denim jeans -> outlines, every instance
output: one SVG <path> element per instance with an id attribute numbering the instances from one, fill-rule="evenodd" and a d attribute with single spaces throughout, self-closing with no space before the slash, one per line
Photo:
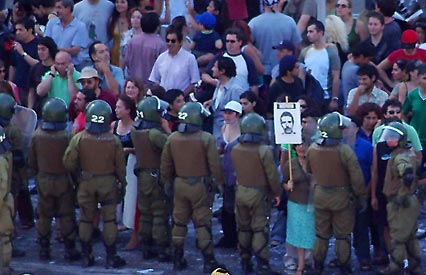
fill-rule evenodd
<path id="1" fill-rule="evenodd" d="M 356 215 L 356 219 L 354 228 L 353 233 L 353 246 L 355 249 L 355 253 L 358 259 L 359 263 L 361 263 L 367 260 L 370 260 L 370 251 L 369 230 L 369 226 L 371 217 L 370 214 L 370 206 L 365 211 L 361 213 L 357 212 Z"/>
<path id="2" fill-rule="evenodd" d="M 286 226 L 287 216 L 285 215 L 285 211 L 278 211 L 277 215 L 277 219 L 274 224 L 272 228 L 271 235 L 271 240 L 280 242 L 281 243 L 285 243 L 286 239 Z"/>

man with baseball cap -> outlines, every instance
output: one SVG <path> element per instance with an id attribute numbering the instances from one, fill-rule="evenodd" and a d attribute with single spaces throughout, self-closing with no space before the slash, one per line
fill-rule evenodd
<path id="1" fill-rule="evenodd" d="M 416 32 L 412 29 L 408 29 L 403 32 L 401 38 L 401 49 L 396 50 L 392 52 L 389 56 L 380 63 L 377 67 L 379 70 L 380 76 L 382 79 L 388 86 L 393 88 L 395 84 L 391 81 L 386 73 L 387 70 L 391 69 L 393 65 L 396 61 L 401 59 L 412 60 L 418 60 L 424 63 L 426 62 L 426 50 L 416 48 L 416 44 L 418 41 L 418 37 Z"/>
<path id="2" fill-rule="evenodd" d="M 285 56 L 288 55 L 294 55 L 295 53 L 295 47 L 293 43 L 291 41 L 287 40 L 282 40 L 279 44 L 272 46 L 272 50 L 276 50 L 276 54 L 278 62 Z M 279 64 L 278 64 L 273 67 L 271 74 L 272 79 L 271 84 L 271 86 L 275 79 L 275 78 L 279 77 Z"/>

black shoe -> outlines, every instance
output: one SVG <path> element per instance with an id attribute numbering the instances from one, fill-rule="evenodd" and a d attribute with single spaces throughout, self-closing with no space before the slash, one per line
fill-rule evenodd
<path id="1" fill-rule="evenodd" d="M 81 244 L 82 250 L 82 267 L 89 267 L 94 265 L 95 261 L 94 257 L 92 254 L 92 247 L 90 243 L 91 242 L 83 242 L 82 240 Z"/>
<path id="2" fill-rule="evenodd" d="M 205 273 L 209 273 L 209 274 L 214 270 L 218 268 L 222 268 L 226 269 L 226 268 L 223 264 L 219 264 L 215 258 L 214 255 L 204 255 L 204 263 L 203 272 Z"/>
<path id="3" fill-rule="evenodd" d="M 65 240 L 65 259 L 72 262 L 72 261 L 76 261 L 81 259 L 81 254 L 75 247 L 75 241 L 73 240 Z"/>
<path id="4" fill-rule="evenodd" d="M 107 269 L 114 268 L 118 268 L 123 266 L 126 265 L 126 261 L 124 259 L 117 255 L 108 255 L 107 258 L 106 263 L 106 267 Z"/>
<path id="5" fill-rule="evenodd" d="M 252 263 L 250 259 L 242 259 L 241 264 L 242 269 L 243 273 L 243 274 L 252 273 L 253 271 L 253 267 Z"/>
<path id="6" fill-rule="evenodd" d="M 186 259 L 182 256 L 184 255 L 183 248 L 175 248 L 174 252 L 173 265 L 173 271 L 181 271 L 187 268 L 187 263 Z"/>

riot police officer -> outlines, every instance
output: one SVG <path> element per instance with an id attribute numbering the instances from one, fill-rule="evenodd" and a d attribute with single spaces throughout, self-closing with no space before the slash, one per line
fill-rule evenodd
<path id="1" fill-rule="evenodd" d="M 261 275 L 280 274 L 271 270 L 269 264 L 269 220 L 271 208 L 271 198 L 277 198 L 279 204 L 279 197 L 282 191 L 279 180 L 279 175 L 274 160 L 272 151 L 267 145 L 263 144 L 266 129 L 265 120 L 258 114 L 252 113 L 243 117 L 241 121 L 241 135 L 238 140 L 238 144 L 231 151 L 232 162 L 235 170 L 237 180 L 236 201 L 236 219 L 238 227 L 238 239 L 241 257 L 241 263 L 243 271 L 247 273 L 252 271 L 251 257 L 252 253 L 256 256 L 257 264 L 257 274 Z"/>
<path id="2" fill-rule="evenodd" d="M 380 137 L 379 142 L 384 142 L 391 151 L 387 166 L 383 190 L 388 202 L 386 206 L 387 212 L 387 218 L 390 230 L 391 244 L 391 250 L 390 265 L 379 273 L 385 274 L 401 274 L 404 270 L 404 259 L 408 258 L 408 270 L 410 274 L 421 274 L 420 256 L 421 258 L 419 243 L 416 237 L 416 233 L 418 226 L 417 221 L 420 209 L 420 205 L 414 193 L 416 189 L 416 171 L 418 166 L 418 162 L 415 154 L 407 143 L 407 132 L 405 127 L 399 122 L 392 122 L 384 127 Z"/>
<path id="3" fill-rule="evenodd" d="M 6 137 L 4 129 L 0 125 L 0 254 L 0 274 L 5 275 L 11 274 L 11 270 L 9 266 L 11 260 L 12 254 L 11 237 L 14 230 L 13 222 L 14 208 L 14 202 L 12 194 L 10 193 L 11 189 L 12 159 L 10 151 L 11 147 Z"/>
<path id="4" fill-rule="evenodd" d="M 333 234 L 336 239 L 336 252 L 339 266 L 342 274 L 352 274 L 350 261 L 351 249 L 350 234 L 353 229 L 355 221 L 355 203 L 359 202 L 362 208 L 366 209 L 366 193 L 363 175 L 356 156 L 352 149 L 347 145 L 341 142 L 342 136 L 342 132 L 345 127 L 345 122 L 350 120 L 336 112 L 325 115 L 319 122 L 319 129 L 321 136 L 315 143 L 311 145 L 307 152 L 307 172 L 311 173 L 316 181 L 316 185 L 314 191 L 315 224 L 316 238 L 313 250 L 313 255 L 316 274 L 323 274 L 323 267 L 328 248 L 329 239 Z M 355 198 L 360 198 L 356 202 Z"/>
<path id="5" fill-rule="evenodd" d="M 184 245 L 188 222 L 192 219 L 197 235 L 198 246 L 204 255 L 204 273 L 210 272 L 219 266 L 214 255 L 212 240 L 211 227 L 212 214 L 209 204 L 208 193 L 212 187 L 212 178 L 220 186 L 223 182 L 223 178 L 219 156 L 213 136 L 209 133 L 202 131 L 203 115 L 206 111 L 200 103 L 189 102 L 182 107 L 178 114 L 180 122 L 178 130 L 170 135 L 164 147 L 161 159 L 161 176 L 165 185 L 173 182 L 174 198 L 174 207 L 173 211 L 174 225 L 172 232 L 172 242 L 174 249 L 174 270 L 182 270 L 186 268 L 187 264 L 184 258 Z"/>
<path id="6" fill-rule="evenodd" d="M 104 100 L 95 100 L 88 104 L 86 111 L 86 116 L 85 130 L 77 134 L 72 138 L 70 143 L 65 152 L 63 160 L 65 168 L 69 171 L 78 171 L 80 175 L 79 187 L 77 193 L 77 198 L 80 208 L 80 217 L 79 234 L 82 246 L 83 260 L 83 267 L 94 265 L 94 257 L 92 254 L 91 237 L 93 229 L 92 223 L 94 218 L 98 203 L 102 206 L 101 212 L 104 223 L 103 232 L 103 239 L 106 249 L 106 268 L 115 268 L 125 265 L 126 261 L 116 254 L 117 227 L 116 222 L 116 204 L 119 193 L 119 189 L 124 190 L 126 184 L 125 175 L 126 171 L 125 166 L 125 156 L 119 139 L 110 132 L 109 120 L 112 113 L 111 107 Z M 120 187 L 117 186 L 117 181 L 121 183 Z"/>
<path id="7" fill-rule="evenodd" d="M 44 105 L 42 109 L 42 114 L 43 120 L 40 128 L 37 129 L 32 138 L 29 151 L 28 159 L 30 167 L 37 176 L 38 206 L 37 204 L 38 217 L 37 224 L 38 238 L 40 246 L 39 257 L 43 260 L 50 260 L 50 252 L 51 223 L 53 217 L 58 217 L 61 231 L 61 235 L 64 239 L 66 253 L 65 257 L 72 261 L 80 259 L 81 255 L 75 248 L 75 242 L 77 231 L 75 217 L 74 200 L 75 196 L 73 184 L 70 181 L 69 175 L 62 162 L 62 158 L 71 138 L 71 134 L 66 129 L 68 118 L 68 112 L 66 104 L 63 100 L 56 98 L 50 98 Z"/>
<path id="8" fill-rule="evenodd" d="M 161 154 L 167 139 L 167 134 L 161 129 L 161 113 L 166 109 L 168 104 L 162 101 L 155 96 L 144 98 L 138 105 L 138 113 L 139 119 L 135 124 L 135 129 L 132 129 L 131 135 L 134 145 L 137 162 L 135 168 L 135 172 L 138 178 L 138 206 L 141 213 L 140 222 L 140 232 L 142 244 L 142 250 L 144 259 L 149 259 L 158 256 L 158 259 L 163 262 L 169 260 L 169 256 L 166 251 L 169 246 L 169 235 L 170 229 L 169 222 L 169 204 L 165 195 L 163 186 L 160 182 L 159 172 L 161 160 Z"/>

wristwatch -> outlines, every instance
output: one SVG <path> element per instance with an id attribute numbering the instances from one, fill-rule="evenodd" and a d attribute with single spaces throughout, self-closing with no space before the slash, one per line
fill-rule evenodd
<path id="1" fill-rule="evenodd" d="M 23 56 L 25 58 L 28 54 L 25 52 L 23 52 L 22 54 L 22 58 Z"/>

